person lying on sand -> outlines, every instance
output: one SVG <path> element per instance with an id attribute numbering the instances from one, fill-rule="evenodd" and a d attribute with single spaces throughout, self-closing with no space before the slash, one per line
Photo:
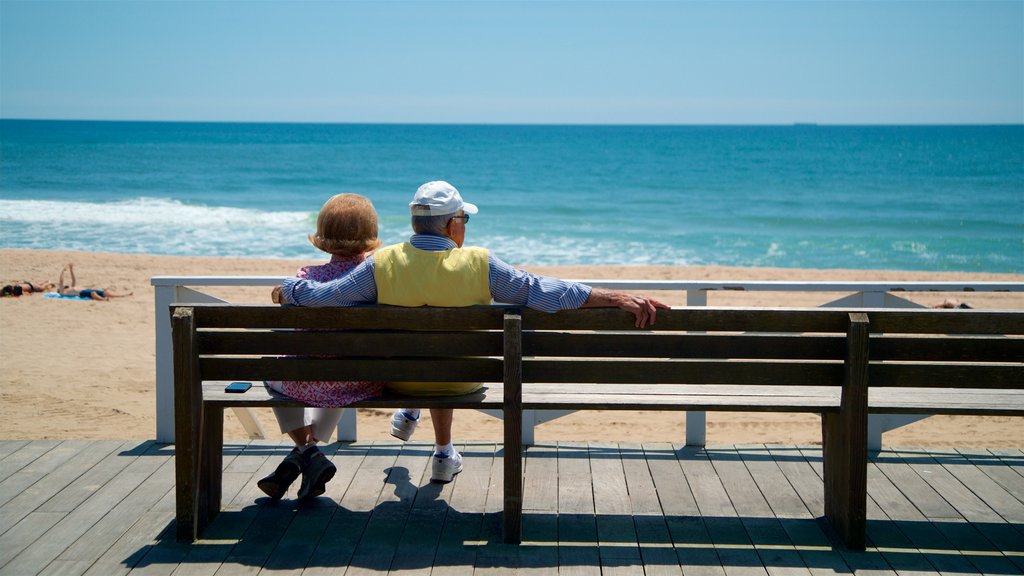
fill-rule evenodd
<path id="1" fill-rule="evenodd" d="M 26 294 L 38 293 L 43 292 L 47 292 L 55 288 L 56 284 L 50 281 L 33 282 L 27 281 L 16 282 L 3 286 L 0 290 L 0 296 L 6 297 L 9 296 L 17 297 Z"/>
<path id="2" fill-rule="evenodd" d="M 69 263 L 60 273 L 57 292 L 60 296 L 87 298 L 94 300 L 108 301 L 113 298 L 131 296 L 134 292 L 120 293 L 116 293 L 108 289 L 102 289 L 88 288 L 82 289 L 77 287 L 74 271 L 73 263 Z M 64 278 L 65 272 L 69 272 L 70 276 L 70 285 L 65 284 Z"/>

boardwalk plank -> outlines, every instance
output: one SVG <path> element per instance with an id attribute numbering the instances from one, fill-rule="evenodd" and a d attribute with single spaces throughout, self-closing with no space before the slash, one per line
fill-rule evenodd
<path id="1" fill-rule="evenodd" d="M 478 539 L 481 544 L 477 551 L 473 575 L 486 576 L 497 576 L 516 573 L 519 565 L 519 546 L 504 543 L 502 534 L 503 526 L 501 512 L 503 508 L 504 466 L 504 447 L 495 454 L 490 475 L 490 487 L 487 494 L 484 507 L 485 512 L 481 524 Z"/>
<path id="2" fill-rule="evenodd" d="M 79 452 L 15 496 L 0 507 L 0 534 L 13 526 L 29 513 L 35 510 L 52 497 L 59 493 L 86 473 L 94 466 L 123 444 L 121 441 L 98 441 L 85 446 Z"/>
<path id="3" fill-rule="evenodd" d="M 590 466 L 591 464 L 585 444 L 577 442 L 558 442 L 558 517 L 557 526 L 559 547 L 558 552 L 559 574 L 577 575 L 600 574 L 600 559 L 593 493 L 593 483 Z"/>
<path id="4" fill-rule="evenodd" d="M 208 576 L 214 574 L 235 546 L 227 542 L 240 540 L 260 510 L 259 502 L 266 502 L 266 497 L 255 484 L 256 480 L 271 472 L 291 447 L 291 442 L 286 440 L 255 440 L 244 444 L 235 443 L 225 450 L 231 456 L 226 456 L 223 477 L 223 510 L 207 527 L 200 541 L 193 545 L 175 572 L 175 576 Z"/>
<path id="5" fill-rule="evenodd" d="M 438 545 L 436 556 L 431 574 L 459 576 L 473 574 L 481 530 L 497 447 L 492 444 L 480 444 L 464 451 L 464 470 L 459 475 L 451 494 L 450 508 L 446 517 Z"/>
<path id="6" fill-rule="evenodd" d="M 669 531 L 662 512 L 661 505 L 649 465 L 642 444 L 622 443 L 618 446 L 623 460 L 623 468 L 633 515 L 634 528 L 638 541 L 645 574 L 649 576 L 657 575 L 674 576 L 682 575 Z"/>
<path id="7" fill-rule="evenodd" d="M 766 487 L 762 472 L 756 468 L 748 468 L 772 507 L 778 512 L 784 529 L 812 574 L 821 575 L 850 572 L 851 568 L 840 551 L 833 549 L 827 535 L 822 531 L 821 526 L 815 519 L 823 516 L 822 482 L 796 446 L 769 445 L 766 449 L 798 502 L 790 497 L 775 499 L 771 492 L 786 489 L 779 486 L 778 480 L 773 480 L 770 487 Z"/>
<path id="8" fill-rule="evenodd" d="M 368 574 L 388 571 L 394 558 L 400 536 L 409 518 L 409 512 L 417 496 L 419 484 L 430 461 L 432 447 L 425 445 L 392 445 L 398 452 L 394 464 L 382 471 L 387 474 L 384 487 L 364 529 L 363 536 L 351 559 L 348 575 Z"/>
<path id="9" fill-rule="evenodd" d="M 255 480 L 273 469 L 289 448 L 287 440 L 228 444 L 224 460 L 224 510 L 195 545 L 174 542 L 173 448 L 148 442 L 71 442 L 61 451 L 54 442 L 0 443 L 0 453 L 21 463 L 6 485 L 26 484 L 25 471 L 46 471 L 44 476 L 1 505 L 0 574 L 90 575 L 307 574 L 577 574 L 713 575 L 732 574 L 867 574 L 883 576 L 929 574 L 1024 574 L 1024 536 L 1021 532 L 1020 468 L 1024 455 L 1020 450 L 885 450 L 869 462 L 869 549 L 855 553 L 833 545 L 820 517 L 820 447 L 734 446 L 704 450 L 660 444 L 560 444 L 528 449 L 525 467 L 530 506 L 525 515 L 522 547 L 501 543 L 501 445 L 486 443 L 461 446 L 467 469 L 446 486 L 429 484 L 429 446 L 386 443 L 331 444 L 324 448 L 340 468 L 325 497 L 300 505 L 290 498 L 272 505 L 255 486 Z M 44 454 L 80 448 L 58 465 Z M 367 558 L 367 552 L 380 550 L 382 558 Z"/>
<path id="10" fill-rule="evenodd" d="M 13 499 L 27 491 L 43 478 L 56 471 L 70 460 L 76 457 L 83 451 L 90 452 L 89 447 L 95 442 L 76 440 L 67 440 L 54 447 L 50 450 L 38 455 L 32 460 L 0 482 L 0 506 L 5 507 Z"/>
<path id="11" fill-rule="evenodd" d="M 964 457 L 1004 490 L 1015 497 L 1019 502 L 1024 503 L 1024 477 L 1014 471 L 1003 463 L 1000 458 L 983 449 L 958 449 L 958 453 Z"/>
<path id="12" fill-rule="evenodd" d="M 358 451 L 355 444 L 338 450 L 334 461 L 355 468 L 355 472 L 315 551 L 308 561 L 304 574 L 317 575 L 342 573 L 344 567 L 349 565 L 364 534 L 365 529 L 377 503 L 383 496 L 383 491 L 387 487 L 385 470 L 394 466 L 401 448 L 393 443 L 374 443 L 358 446 L 365 449 L 365 453 Z"/>
<path id="13" fill-rule="evenodd" d="M 717 472 L 720 464 L 728 464 L 727 474 L 718 473 L 723 477 L 723 484 L 733 500 L 743 524 L 762 562 L 772 576 L 806 575 L 810 573 L 769 503 L 767 498 L 771 492 L 777 492 L 771 496 L 783 506 L 796 509 L 798 514 L 803 512 L 803 504 L 784 478 L 780 479 L 778 469 L 765 448 L 760 446 L 737 447 L 734 455 L 713 461 Z M 735 503 L 739 500 L 733 494 L 745 494 L 742 507 Z M 756 473 L 759 477 L 760 482 L 754 479 Z M 748 513 L 746 506 L 752 508 Z"/>
<path id="14" fill-rule="evenodd" d="M 168 453 L 160 454 L 159 446 L 154 446 L 145 455 L 129 457 L 131 461 L 122 472 L 113 478 L 47 531 L 46 538 L 28 546 L 3 568 L 13 573 L 36 573 L 42 570 L 84 535 L 91 532 L 102 519 L 125 501 L 137 502 L 137 508 L 121 507 L 122 511 L 126 510 L 138 513 L 148 508 L 153 503 L 140 492 L 136 495 L 136 490 L 152 476 L 162 465 L 171 461 Z M 164 478 L 156 478 L 154 482 L 167 484 L 174 479 L 164 473 Z M 111 534 L 108 523 L 103 523 L 99 528 L 105 534 Z M 104 549 L 112 543 L 115 538 L 111 536 Z M 78 558 L 65 557 L 65 561 Z"/>
<path id="15" fill-rule="evenodd" d="M 685 575 L 718 576 L 724 574 L 720 561 L 709 536 L 672 445 L 659 443 L 642 445 L 653 484 L 657 494 L 667 530 L 673 546 L 679 568 Z"/>
<path id="16" fill-rule="evenodd" d="M 558 505 L 557 446 L 553 444 L 541 444 L 525 447 L 524 480 L 524 508 L 522 542 L 519 552 L 518 575 L 523 576 L 546 576 L 558 571 L 558 524 L 557 515 Z"/>
<path id="17" fill-rule="evenodd" d="M 6 466 L 7 464 L 3 462 L 6 457 L 15 452 L 16 452 L 30 443 L 30 440 L 0 440 L 0 466 Z"/>
<path id="18" fill-rule="evenodd" d="M 17 473 L 40 458 L 50 453 L 63 442 L 59 440 L 38 440 L 26 444 L 21 447 L 4 458 L 0 471 L 0 487 L 2 487 L 6 480 L 11 476 Z M 14 491 L 15 495 L 19 491 Z"/>
<path id="19" fill-rule="evenodd" d="M 620 452 L 616 444 L 591 442 L 589 448 L 599 550 L 603 566 L 615 567 L 626 566 L 635 566 L 641 564 L 641 559 L 637 536 L 632 518 L 632 509 Z M 609 563 L 610 558 L 617 560 Z"/>
<path id="20" fill-rule="evenodd" d="M 1006 532 L 997 527 L 1009 528 L 1002 516 L 987 505 L 979 495 L 986 493 L 993 485 L 984 481 L 987 477 L 957 455 L 942 455 L 942 464 L 930 455 L 919 450 L 897 452 L 940 496 L 956 508 L 963 520 L 956 518 L 946 521 L 933 522 L 935 526 L 947 539 L 961 550 L 963 555 L 982 573 L 1003 574 L 1016 572 L 1012 561 L 1004 557 L 987 553 L 998 550 L 986 537 L 990 532 L 995 540 L 1001 538 Z M 999 497 L 998 502 L 1005 504 L 1017 501 L 1003 491 L 1004 497 Z M 969 487 L 953 474 L 954 469 L 970 481 Z M 997 497 L 994 493 L 988 491 L 991 497 Z"/>
<path id="21" fill-rule="evenodd" d="M 936 570 L 941 572 L 978 573 L 966 558 L 956 552 L 957 548 L 928 519 L 925 510 L 944 514 L 938 520 L 956 519 L 956 512 L 893 451 L 886 450 L 873 457 L 869 469 L 869 493 L 879 493 L 884 487 L 890 498 L 884 503 L 879 500 L 892 524 L 880 524 L 872 534 L 872 540 L 877 547 L 889 550 L 905 550 L 906 559 L 894 552 L 886 555 L 898 570 L 903 561 L 913 557 L 912 548 L 920 552 Z M 889 528 L 894 525 L 900 532 L 883 532 L 881 528 Z M 872 467 L 877 467 L 879 474 L 872 479 Z M 904 536 L 909 543 L 905 543 Z"/>
<path id="22" fill-rule="evenodd" d="M 688 447 L 677 447 L 677 454 L 705 524 L 712 543 L 716 548 L 723 568 L 727 575 L 763 575 L 767 573 L 736 511 L 733 507 L 727 491 L 716 473 L 712 462 L 713 458 L 724 457 L 727 449 L 710 448 L 706 450 Z"/>

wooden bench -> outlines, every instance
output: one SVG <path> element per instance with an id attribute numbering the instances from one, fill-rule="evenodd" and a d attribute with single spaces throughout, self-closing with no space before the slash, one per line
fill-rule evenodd
<path id="1" fill-rule="evenodd" d="M 504 539 L 519 543 L 522 509 L 522 409 L 706 410 L 807 412 L 823 414 L 824 513 L 848 548 L 863 549 L 865 542 L 868 412 L 1024 415 L 1024 312 L 696 308 L 660 311 L 653 330 L 635 330 L 632 315 L 613 309 L 590 309 L 550 314 L 500 307 L 450 309 L 370 307 L 309 309 L 235 305 L 172 306 L 175 369 L 177 538 L 192 541 L 219 510 L 224 407 L 302 405 L 257 387 L 244 394 L 225 394 L 226 380 L 413 380 L 487 383 L 479 393 L 453 397 L 382 397 L 359 402 L 356 407 L 397 407 L 402 406 L 498 409 L 504 412 Z"/>

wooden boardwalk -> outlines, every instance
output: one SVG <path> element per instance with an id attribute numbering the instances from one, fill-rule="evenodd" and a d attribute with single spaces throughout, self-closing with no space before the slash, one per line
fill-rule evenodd
<path id="1" fill-rule="evenodd" d="M 176 574 L 613 574 L 804 575 L 835 574 L 1024 574 L 1024 454 L 1019 450 L 886 450 L 874 456 L 869 470 L 868 551 L 854 554 L 837 546 L 823 522 L 820 450 L 814 447 L 770 446 L 726 446 L 703 450 L 663 444 L 571 443 L 531 447 L 527 453 L 523 546 L 500 544 L 501 469 L 500 445 L 480 442 L 462 446 L 466 470 L 446 486 L 429 484 L 429 445 L 382 443 L 329 444 L 326 450 L 340 468 L 326 495 L 302 506 L 289 499 L 272 504 L 256 489 L 254 481 L 271 470 L 289 449 L 284 443 L 261 441 L 225 446 L 224 509 L 199 543 L 187 545 L 174 542 L 173 446 L 135 441 L 0 441 L 0 574 Z"/>

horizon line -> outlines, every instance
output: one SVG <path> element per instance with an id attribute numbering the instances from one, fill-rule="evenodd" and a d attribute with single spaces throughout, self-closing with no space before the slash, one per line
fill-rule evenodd
<path id="1" fill-rule="evenodd" d="M 451 122 L 395 121 L 332 121 L 268 120 L 180 120 L 65 118 L 48 118 L 6 117 L 0 116 L 0 121 L 120 123 L 181 124 L 258 124 L 281 125 L 347 125 L 362 126 L 385 125 L 446 126 L 523 126 L 606 127 L 799 127 L 813 128 L 818 127 L 931 127 L 978 126 L 1003 127 L 1024 126 L 1024 120 L 1017 122 L 921 122 L 899 123 L 836 123 L 811 121 L 735 123 L 645 123 L 615 122 L 609 123 L 581 122 Z"/>

